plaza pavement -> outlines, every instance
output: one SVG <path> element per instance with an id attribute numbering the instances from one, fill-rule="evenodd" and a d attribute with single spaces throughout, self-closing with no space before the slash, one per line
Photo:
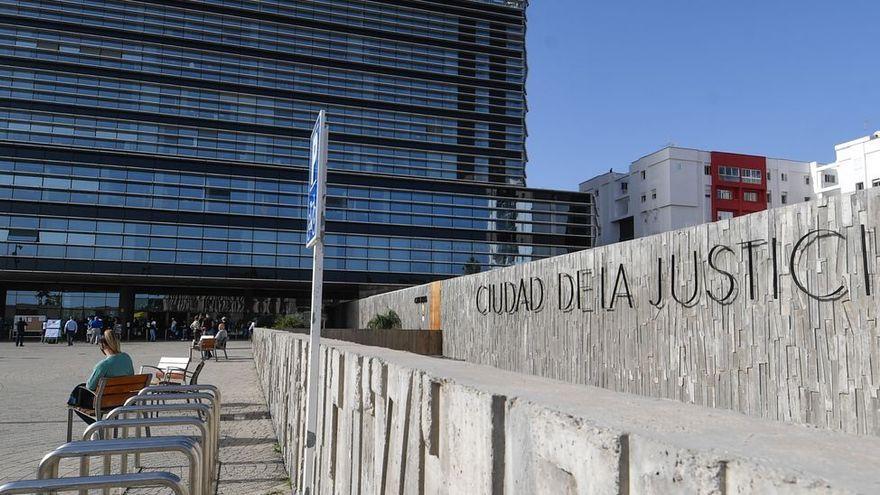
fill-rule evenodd
<path id="1" fill-rule="evenodd" d="M 29 340 L 23 348 L 16 348 L 12 342 L 0 342 L 0 484 L 8 481 L 34 477 L 38 463 L 45 454 L 65 441 L 67 416 L 65 404 L 70 391 L 76 384 L 84 382 L 94 365 L 102 356 L 95 346 L 78 342 L 73 348 L 63 344 L 43 344 Z M 291 492 L 282 459 L 276 448 L 276 439 L 262 394 L 259 389 L 249 342 L 232 341 L 228 346 L 229 360 L 209 361 L 203 370 L 198 382 L 218 385 L 223 395 L 221 415 L 220 466 L 217 494 L 278 494 Z M 137 372 L 142 364 L 155 365 L 160 356 L 188 356 L 188 342 L 123 343 L 123 351 L 131 355 Z M 149 468 L 159 467 L 182 475 L 181 461 L 166 458 L 146 457 L 143 462 Z M 85 424 L 74 418 L 74 439 L 81 437 Z M 75 467 L 72 462 L 62 463 L 62 473 L 70 473 Z M 97 468 L 101 461 L 93 460 L 92 466 Z"/>

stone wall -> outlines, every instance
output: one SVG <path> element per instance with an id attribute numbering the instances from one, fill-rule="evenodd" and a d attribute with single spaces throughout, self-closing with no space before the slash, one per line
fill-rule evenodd
<path id="1" fill-rule="evenodd" d="M 356 343 L 369 346 L 374 346 L 426 355 L 442 356 L 442 331 L 424 330 L 410 330 L 388 329 L 377 330 L 361 329 L 331 329 L 323 328 L 320 336 L 324 338 Z M 309 335 L 310 330 L 305 328 L 285 329 L 290 332 Z"/>
<path id="2" fill-rule="evenodd" d="M 336 341 L 322 342 L 315 494 L 351 493 L 356 494 L 617 494 L 876 493 L 880 490 L 880 447 L 875 440 L 746 417 L 739 414 L 560 382 L 479 365 Z M 256 367 L 294 488 L 301 489 L 308 340 L 306 336 L 258 328 L 253 340 Z"/>
<path id="3" fill-rule="evenodd" d="M 441 325 L 444 331 L 444 356 L 619 391 L 738 411 L 749 415 L 873 435 L 880 433 L 878 314 L 880 307 L 877 240 L 880 223 L 880 187 L 824 201 L 803 203 L 745 216 L 442 282 Z M 413 308 L 413 294 L 426 289 L 418 287 L 361 300 L 361 307 L 395 308 L 402 316 Z"/>

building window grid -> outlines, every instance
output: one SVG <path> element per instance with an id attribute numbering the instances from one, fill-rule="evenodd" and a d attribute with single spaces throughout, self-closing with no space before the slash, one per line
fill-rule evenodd
<path id="1" fill-rule="evenodd" d="M 238 0 L 221 0 L 217 3 L 247 10 L 271 12 L 287 16 L 309 19 L 323 19 L 361 27 L 368 27 L 397 33 L 414 34 L 453 40 L 459 40 L 459 19 L 468 17 L 460 15 L 443 15 L 433 12 L 401 9 L 395 6 L 357 2 L 356 9 L 352 9 L 353 4 L 349 2 L 342 3 L 325 1 L 306 4 L 262 1 L 255 5 L 245 4 Z M 488 44 L 497 39 L 507 40 L 509 48 L 521 49 L 524 41 L 524 32 L 521 20 L 512 20 L 501 29 L 490 28 L 486 34 L 476 33 L 477 44 Z M 480 0 L 492 3 L 502 3 L 506 4 L 506 0 Z M 338 6 L 345 6 L 341 10 Z"/>
<path id="2" fill-rule="evenodd" d="M 0 89 L 0 93 L 16 99 L 54 102 L 142 111 L 161 114 L 170 114 L 214 120 L 221 120 L 281 127 L 296 127 L 308 129 L 317 111 L 297 111 L 269 106 L 241 105 L 218 100 L 194 99 L 178 96 L 161 96 L 162 100 L 174 99 L 174 103 L 156 102 L 158 97 L 146 93 L 132 92 L 114 88 L 110 90 L 118 97 L 105 97 L 81 96 L 86 93 L 93 93 L 110 80 L 96 80 L 93 85 L 40 83 L 41 90 L 22 90 L 19 83 L 32 84 L 27 79 L 3 77 L 4 70 L 0 69 Z M 400 120 L 381 117 L 368 117 L 362 118 L 343 115 L 338 107 L 329 107 L 328 120 L 334 132 L 385 137 L 417 141 L 459 144 L 464 137 L 458 133 L 461 120 L 445 119 L 440 123 L 413 123 L 404 119 Z M 518 149 L 523 137 L 522 128 L 518 126 L 505 126 L 505 131 L 486 132 L 486 141 L 476 147 L 507 149 Z M 407 115 L 388 112 L 376 112 L 395 117 Z M 276 111 L 291 116 L 279 117 L 275 116 Z M 504 144 L 495 147 L 496 142 Z M 189 93 L 202 93 L 195 90 Z M 225 105 L 225 110 L 218 110 Z"/>
<path id="3" fill-rule="evenodd" d="M 86 175 L 77 175 L 71 170 L 70 178 L 64 175 L 35 175 L 21 172 L 3 173 L 4 169 L 13 168 L 0 162 L 0 185 L 13 186 L 0 195 L 15 199 L 17 190 L 55 192 L 66 196 L 43 196 L 42 200 L 59 201 L 65 197 L 70 198 L 63 202 L 117 206 L 160 207 L 164 209 L 184 208 L 190 211 L 213 213 L 231 213 L 303 218 L 305 202 L 304 183 L 261 181 L 234 180 L 200 175 L 157 173 L 162 182 L 152 180 L 153 172 L 141 172 L 143 182 L 107 177 L 114 169 L 85 169 Z M 566 225 L 577 226 L 586 223 L 586 214 L 545 214 L 540 201 L 528 201 L 529 207 L 518 207 L 524 202 L 516 202 L 515 208 L 491 205 L 492 200 L 487 198 L 424 193 L 407 193 L 376 189 L 347 188 L 332 186 L 328 194 L 328 216 L 334 220 L 365 221 L 380 221 L 381 216 L 397 218 L 399 224 L 435 226 L 451 221 L 464 228 L 488 228 L 486 222 L 509 216 L 531 215 L 532 221 L 521 220 L 512 224 L 517 231 L 525 231 L 530 224 L 537 234 L 554 231 Z M 43 168 L 39 163 L 19 162 L 17 168 L 29 166 Z M 463 225 L 463 218 L 484 224 Z M 142 203 L 130 204 L 128 198 L 138 198 Z M 233 209 L 250 206 L 251 211 Z M 162 204 L 151 203 L 150 199 L 166 202 Z M 352 219 L 338 213 L 352 213 Z M 373 194 L 386 198 L 369 198 Z M 402 199 L 408 196 L 416 198 L 412 200 Z M 104 197 L 114 200 L 104 203 Z M 220 211 L 216 206 L 226 204 Z M 358 214 L 371 217 L 361 219 Z M 273 190 L 260 190 L 257 186 Z M 474 204 L 475 200 L 485 204 Z M 279 210 L 265 210 L 275 207 Z"/>
<path id="4" fill-rule="evenodd" d="M 518 260 L 527 261 L 530 259 L 528 254 L 512 251 L 512 249 L 517 249 L 517 245 L 505 246 L 501 245 L 491 254 L 505 257 L 504 264 L 509 264 L 509 260 L 514 258 Z M 113 58 L 120 58 L 125 56 L 121 46 L 98 47 L 97 51 L 94 47 L 86 47 L 85 53 L 92 54 L 98 54 Z M 124 195 L 134 197 L 141 197 L 145 196 L 139 188 L 147 185 L 135 183 L 126 183 L 122 181 L 107 181 L 110 183 L 115 184 L 120 187 L 125 183 L 125 191 L 114 191 L 120 195 Z M 84 248 L 79 244 L 88 243 L 92 239 L 88 233 L 74 233 L 68 233 L 65 239 L 67 243 L 73 243 L 77 246 L 71 246 L 72 249 L 80 249 Z M 154 252 L 162 253 L 164 249 L 170 249 L 166 236 L 154 237 L 149 242 L 150 248 L 154 248 L 149 254 L 151 260 Z M 61 43 L 57 41 L 47 40 L 40 40 L 40 48 L 47 50 L 53 51 L 62 49 Z M 521 97 L 513 101 L 511 105 L 515 109 L 506 111 L 510 115 L 517 115 L 517 107 L 520 116 L 522 114 L 523 102 Z M 564 247 L 553 246 L 545 248 L 553 254 L 561 254 L 572 249 Z M 524 250 L 528 252 L 538 252 L 542 248 L 535 246 L 519 246 L 519 250 Z M 221 188 L 212 188 L 202 191 L 207 192 L 212 190 L 216 192 L 225 200 L 225 194 Z M 26 181 L 21 184 L 21 190 L 32 190 L 34 188 L 27 184 Z M 240 253 L 230 251 L 226 253 L 230 256 L 239 256 Z M 487 33 L 490 29 L 490 23 L 482 23 L 485 27 Z M 449 258 L 442 254 L 440 261 L 446 262 Z M 133 234 L 129 237 L 133 239 L 138 239 L 139 235 Z M 168 261 L 165 259 L 157 259 L 153 261 L 161 262 Z M 564 205 L 564 208 L 570 208 L 570 205 Z M 18 185 L 12 189 L 19 190 Z M 537 216 L 540 213 L 529 213 Z M 234 261 L 233 258 L 229 258 L 230 262 Z M 216 194 L 209 194 L 209 196 L 216 196 Z M 432 270 L 433 273 L 439 273 L 435 270 Z M 493 168 L 498 165 L 493 163 Z M 522 30 L 521 24 L 518 30 Z M 129 187 L 135 188 L 129 191 Z M 502 219 L 496 220 L 500 223 Z M 517 28 L 513 28 L 515 33 Z M 432 259 L 435 263 L 437 260 Z M 89 249 L 86 245 L 85 249 Z M 100 247 L 96 249 L 104 249 Z M 81 253 L 85 251 L 77 251 Z"/>
<path id="5" fill-rule="evenodd" d="M 197 50 L 178 49 L 171 46 L 57 33 L 37 29 L 21 28 L 13 29 L 0 27 L 0 54 L 55 61 L 60 61 L 163 74 L 181 77 L 181 67 L 187 68 L 184 76 L 261 87 L 269 86 L 274 88 L 399 103 L 436 108 L 458 109 L 459 104 L 457 88 L 455 84 L 339 69 L 331 69 L 230 54 L 218 55 Z M 506 91 L 498 110 L 507 115 L 523 115 L 523 97 L 514 91 Z M 60 51 L 37 49 L 37 43 L 42 40 L 62 43 Z M 116 50 L 109 57 L 103 50 Z"/>
<path id="6" fill-rule="evenodd" d="M 70 145 L 183 156 L 266 163 L 291 166 L 308 166 L 308 139 L 220 130 L 213 128 L 195 128 L 143 122 L 80 117 L 69 115 L 22 111 L 0 111 L 0 139 Z M 397 163 L 402 169 L 409 163 L 438 163 L 439 167 L 426 168 L 426 176 L 432 169 L 445 167 L 440 159 L 453 160 L 461 154 L 432 152 L 410 149 L 399 149 L 331 142 L 328 167 L 346 170 L 381 171 L 387 173 L 396 173 Z M 458 160 L 447 162 L 449 177 L 458 177 Z M 336 164 L 340 162 L 355 163 L 354 167 Z M 415 172 L 407 175 L 423 175 Z M 373 154 L 382 151 L 387 154 Z"/>
<path id="7" fill-rule="evenodd" d="M 719 176 L 721 180 L 729 182 L 740 182 L 740 169 L 736 167 L 720 166 L 719 169 Z"/>
<path id="8" fill-rule="evenodd" d="M 125 261 L 147 260 L 161 262 L 180 263 L 178 253 L 183 253 L 183 257 L 198 255 L 216 260 L 227 259 L 221 265 L 263 266 L 275 256 L 284 263 L 298 257 L 305 267 L 310 266 L 309 252 L 302 246 L 303 233 L 199 226 L 49 218 L 0 216 L 0 242 L 0 252 L 13 256 L 28 256 L 30 251 L 49 257 Z M 493 262 L 491 256 L 504 253 L 531 259 L 533 255 L 549 257 L 558 246 L 524 246 L 465 241 L 437 240 L 332 234 L 328 236 L 328 258 L 412 262 L 464 265 L 473 257 L 487 266 L 501 266 L 506 264 Z M 35 228 L 7 227 L 23 223 Z"/>
<path id="9" fill-rule="evenodd" d="M 160 34 L 245 47 L 252 47 L 331 58 L 341 55 L 352 61 L 377 63 L 396 67 L 458 74 L 458 54 L 470 51 L 463 49 L 454 50 L 354 35 L 341 37 L 329 31 L 293 26 L 265 21 L 244 20 L 240 18 L 206 13 L 200 14 L 197 18 L 177 9 L 165 6 L 142 5 L 138 10 L 137 22 L 131 22 L 131 5 L 102 1 L 99 9 L 94 2 L 88 11 L 78 5 L 55 0 L 53 14 L 45 15 L 45 7 L 32 7 L 30 2 L 16 1 L 5 11 L 10 14 L 53 19 L 58 18 L 56 12 L 65 12 L 65 21 L 97 26 L 107 26 L 130 31 Z M 504 63 L 491 66 L 504 67 L 502 72 L 486 69 L 493 74 L 523 76 L 521 58 L 502 55 L 492 55 L 504 58 Z M 237 31 L 248 33 L 253 36 L 240 35 Z"/>
<path id="10" fill-rule="evenodd" d="M 741 171 L 741 180 L 743 183 L 758 184 L 762 183 L 762 174 L 761 170 L 744 168 Z"/>

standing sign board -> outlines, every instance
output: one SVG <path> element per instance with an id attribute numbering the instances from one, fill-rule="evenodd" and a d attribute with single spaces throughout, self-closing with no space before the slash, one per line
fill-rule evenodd
<path id="1" fill-rule="evenodd" d="M 317 436 L 318 386 L 320 382 L 320 336 L 322 316 L 323 249 L 327 163 L 327 154 L 329 133 L 325 111 L 320 110 L 311 138 L 308 206 L 306 240 L 306 248 L 313 248 L 313 268 L 309 352 L 309 363 L 307 397 L 305 456 L 302 482 L 300 486 L 304 495 L 311 495 L 314 477 L 316 446 L 319 441 Z"/>
<path id="2" fill-rule="evenodd" d="M 27 325 L 25 329 L 25 333 L 38 333 L 41 337 L 47 317 L 44 315 L 16 315 L 14 318 L 13 328 L 15 328 L 15 323 L 19 320 L 24 320 Z M 12 335 L 10 332 L 10 339 Z"/>
<path id="3" fill-rule="evenodd" d="M 44 334 L 44 339 L 59 339 L 61 336 L 61 320 L 51 319 L 46 321 L 45 333 Z"/>

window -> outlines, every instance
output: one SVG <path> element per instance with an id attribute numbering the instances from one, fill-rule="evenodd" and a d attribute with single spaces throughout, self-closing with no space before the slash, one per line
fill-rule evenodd
<path id="1" fill-rule="evenodd" d="M 805 196 L 804 199 L 805 202 L 807 202 L 811 200 L 811 198 L 807 196 Z"/>
<path id="2" fill-rule="evenodd" d="M 807 185 L 811 184 L 810 183 L 810 178 L 809 176 L 805 176 L 804 178 L 806 186 Z"/>
<path id="3" fill-rule="evenodd" d="M 768 182 L 771 181 L 771 172 L 769 171 L 767 171 L 766 177 Z"/>
<path id="4" fill-rule="evenodd" d="M 761 170 L 751 169 L 742 169 L 742 181 L 748 183 L 761 184 L 762 174 Z"/>
<path id="5" fill-rule="evenodd" d="M 740 169 L 735 167 L 729 167 L 723 166 L 719 168 L 719 175 L 722 180 L 730 182 L 740 182 Z"/>
<path id="6" fill-rule="evenodd" d="M 864 188 L 864 184 L 863 182 L 859 182 L 857 183 L 856 184 L 856 190 L 863 190 Z"/>
<path id="7" fill-rule="evenodd" d="M 206 193 L 206 197 L 209 199 L 229 200 L 231 191 L 227 189 L 217 188 L 213 187 L 209 187 L 205 189 Z"/>
<path id="8" fill-rule="evenodd" d="M 651 194 L 651 199 L 656 199 L 657 197 L 656 189 L 652 189 Z"/>
<path id="9" fill-rule="evenodd" d="M 720 188 L 718 189 L 717 190 L 717 197 L 718 199 L 727 200 L 731 200 L 733 199 L 733 195 L 732 191 L 726 189 L 722 189 Z"/>
<path id="10" fill-rule="evenodd" d="M 733 212 L 721 210 L 720 209 L 717 213 L 717 220 L 721 220 L 730 219 L 734 217 L 734 216 Z"/>
<path id="11" fill-rule="evenodd" d="M 743 198 L 745 201 L 752 202 L 757 202 L 757 192 L 749 191 L 747 191 L 743 193 Z"/>
<path id="12" fill-rule="evenodd" d="M 37 242 L 39 235 L 38 230 L 28 229 L 19 229 L 13 228 L 8 231 L 8 235 L 7 240 L 11 242 Z"/>
<path id="13" fill-rule="evenodd" d="M 706 175 L 710 175 L 711 173 L 711 166 L 707 165 L 705 166 L 704 167 L 704 174 Z"/>
<path id="14" fill-rule="evenodd" d="M 787 204 L 787 193 L 783 193 L 785 192 L 781 193 L 781 204 Z"/>
<path id="15" fill-rule="evenodd" d="M 641 175 L 641 179 L 644 180 L 646 179 L 646 171 L 642 170 L 640 174 Z"/>
<path id="16" fill-rule="evenodd" d="M 880 187 L 880 178 L 876 179 L 873 179 L 872 182 L 872 187 Z"/>
<path id="17" fill-rule="evenodd" d="M 646 195 L 641 195 L 641 199 L 640 197 L 642 203 L 645 203 L 646 201 Z"/>
<path id="18" fill-rule="evenodd" d="M 832 184 L 836 183 L 836 177 L 835 175 L 826 173 L 825 175 L 824 173 L 824 182 L 827 183 Z"/>
<path id="19" fill-rule="evenodd" d="M 771 191 L 767 191 L 766 196 L 766 200 L 768 204 L 772 203 Z"/>
<path id="20" fill-rule="evenodd" d="M 785 173 L 780 173 L 780 180 L 784 182 L 785 181 L 787 181 L 787 174 Z"/>
<path id="21" fill-rule="evenodd" d="M 628 183 L 626 182 L 621 182 L 620 185 L 621 192 L 627 192 L 628 190 Z"/>

